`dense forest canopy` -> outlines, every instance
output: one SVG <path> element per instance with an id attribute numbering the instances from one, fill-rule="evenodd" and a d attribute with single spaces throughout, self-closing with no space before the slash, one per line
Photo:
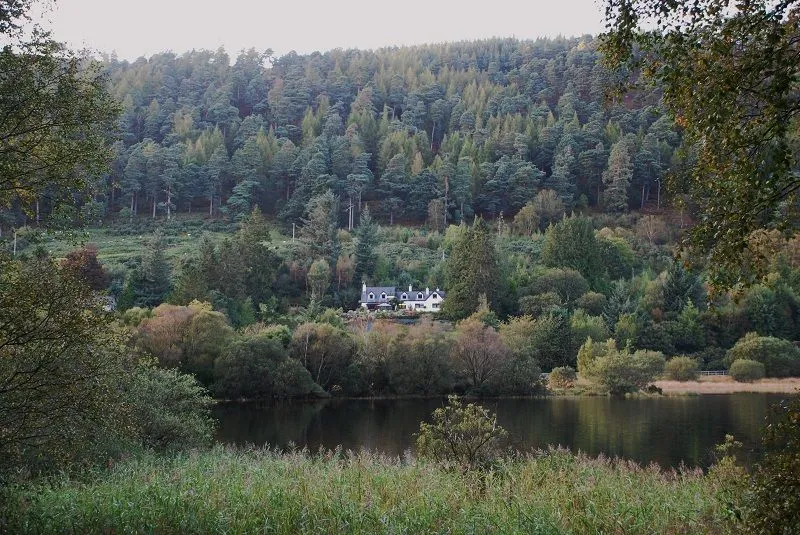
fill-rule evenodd
<path id="1" fill-rule="evenodd" d="M 586 37 L 529 41 L 502 39 L 374 50 L 338 50 L 301 56 L 293 53 L 277 58 L 251 50 L 232 58 L 224 51 L 194 51 L 181 55 L 165 53 L 131 62 L 108 59 L 105 64 L 113 93 L 123 105 L 112 168 L 83 199 L 85 216 L 100 217 L 111 213 L 170 218 L 177 212 L 200 211 L 239 219 L 256 207 L 290 226 L 304 218 L 310 198 L 331 190 L 341 203 L 340 226 L 353 228 L 366 204 L 377 221 L 423 223 L 435 212 L 444 225 L 478 213 L 489 218 L 513 216 L 542 189 L 554 189 L 566 207 L 595 206 L 614 212 L 660 203 L 661 179 L 675 161 L 680 135 L 660 108 L 658 91 L 640 91 L 615 104 L 604 99 L 611 75 L 600 65 L 597 40 Z M 44 217 L 50 208 L 44 199 L 36 201 L 37 217 Z M 20 214 L 6 219 L 5 226 L 20 224 Z M 33 213 L 30 200 L 19 206 Z"/>

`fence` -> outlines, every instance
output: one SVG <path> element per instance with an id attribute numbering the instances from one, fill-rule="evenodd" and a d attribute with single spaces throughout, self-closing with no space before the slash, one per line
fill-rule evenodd
<path id="1" fill-rule="evenodd" d="M 713 370 L 711 371 L 701 371 L 699 372 L 701 376 L 727 376 L 729 371 L 725 370 Z"/>

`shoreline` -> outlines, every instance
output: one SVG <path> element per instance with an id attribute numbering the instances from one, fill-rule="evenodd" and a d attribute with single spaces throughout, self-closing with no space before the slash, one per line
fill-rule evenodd
<path id="1" fill-rule="evenodd" d="M 780 378 L 766 378 L 750 383 L 735 382 L 730 376 L 714 376 L 710 377 L 702 377 L 695 381 L 658 380 L 652 383 L 663 391 L 662 395 L 641 391 L 631 394 L 632 397 L 670 397 L 692 395 L 725 395 L 741 393 L 784 394 L 800 394 L 800 377 Z M 260 400 L 250 399 L 215 399 L 217 405 L 234 404 L 310 403 L 340 401 L 402 401 L 447 399 L 449 393 L 439 395 L 404 395 L 360 396 L 338 396 Z M 590 389 L 582 390 L 588 385 L 579 380 L 575 389 L 551 391 L 545 393 L 522 396 L 508 396 L 484 397 L 461 395 L 459 396 L 470 402 L 475 401 L 509 399 L 540 399 L 570 397 L 607 397 L 607 395 Z"/>
<path id="2" fill-rule="evenodd" d="M 800 393 L 800 378 L 796 377 L 784 378 L 767 378 L 758 380 L 751 383 L 736 382 L 729 376 L 710 376 L 700 378 L 696 381 L 681 382 L 672 380 L 663 380 L 655 381 L 654 385 L 662 389 L 664 396 L 690 394 L 705 395 L 713 395 L 743 393 Z"/>

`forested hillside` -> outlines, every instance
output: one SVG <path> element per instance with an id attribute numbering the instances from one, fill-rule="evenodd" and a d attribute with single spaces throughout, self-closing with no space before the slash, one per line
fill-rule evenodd
<path id="1" fill-rule="evenodd" d="M 97 216 L 105 213 L 170 218 L 178 212 L 196 212 L 240 218 L 257 205 L 267 217 L 277 216 L 286 226 L 301 222 L 311 198 L 330 190 L 340 199 L 340 226 L 355 227 L 365 204 L 380 222 L 431 223 L 438 227 L 474 215 L 511 217 L 543 188 L 554 190 L 567 209 L 584 204 L 616 212 L 658 202 L 660 179 L 673 163 L 679 138 L 670 119 L 661 114 L 658 92 L 630 94 L 624 103 L 606 103 L 605 96 L 609 75 L 600 64 L 596 40 L 584 38 L 526 41 L 503 39 L 367 51 L 339 50 L 302 56 L 293 53 L 277 58 L 250 50 L 233 59 L 224 51 L 196 51 L 179 56 L 167 52 L 131 63 L 108 59 L 107 67 L 113 91 L 123 105 L 113 170 L 98 184 L 88 213 Z"/>

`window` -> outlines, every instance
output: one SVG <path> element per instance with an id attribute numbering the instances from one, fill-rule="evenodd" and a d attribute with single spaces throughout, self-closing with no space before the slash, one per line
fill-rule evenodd
<path id="1" fill-rule="evenodd" d="M 438 299 L 438 295 L 437 293 L 433 293 L 432 296 L 434 299 Z"/>
<path id="2" fill-rule="evenodd" d="M 368 296 L 368 300 L 374 300 L 375 296 L 374 297 L 374 293 L 370 292 Z"/>
<path id="3" fill-rule="evenodd" d="M 408 298 L 407 294 L 405 293 L 404 292 L 401 296 L 402 301 L 403 300 L 407 300 Z"/>
<path id="4" fill-rule="evenodd" d="M 417 299 L 419 300 L 423 300 L 424 298 L 424 296 L 422 292 L 419 292 L 417 295 Z"/>
<path id="5" fill-rule="evenodd" d="M 433 309 L 439 309 L 440 307 L 440 303 L 433 303 L 432 306 Z"/>
<path id="6" fill-rule="evenodd" d="M 381 300 L 385 300 L 387 296 L 387 294 L 385 293 L 381 293 Z"/>
<path id="7" fill-rule="evenodd" d="M 421 303 L 416 303 L 415 306 L 415 308 L 420 309 L 418 308 L 422 308 L 425 306 Z"/>

